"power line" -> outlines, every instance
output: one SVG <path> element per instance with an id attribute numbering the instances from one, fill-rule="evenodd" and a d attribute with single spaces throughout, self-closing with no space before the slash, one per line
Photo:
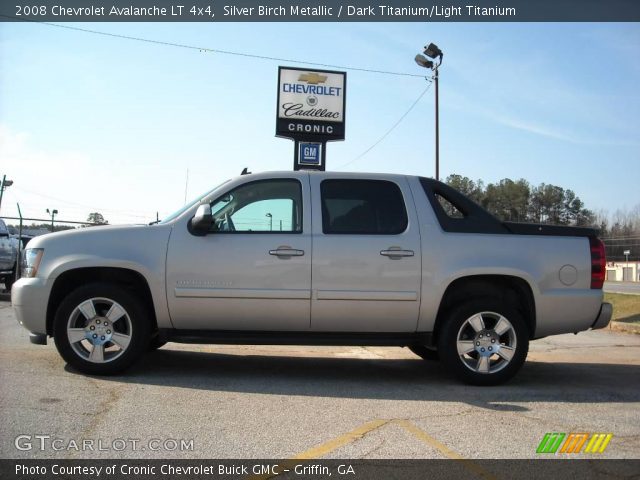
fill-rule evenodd
<path id="1" fill-rule="evenodd" d="M 372 150 L 386 138 L 404 119 L 413 109 L 427 92 L 433 83 L 429 83 L 408 109 L 387 131 L 373 144 L 359 155 L 353 159 L 346 163 L 342 165 L 337 167 L 336 169 L 340 169 L 345 167 L 355 162 L 364 156 Z"/>
<path id="2" fill-rule="evenodd" d="M 142 215 L 141 212 L 134 213 L 126 211 L 109 208 L 104 208 L 95 206 L 91 206 L 70 201 L 44 194 L 20 187 L 16 186 L 14 188 L 20 191 L 65 204 L 65 208 L 78 210 L 83 209 L 110 212 L 130 217 L 141 218 L 147 218 L 151 215 Z"/>
<path id="3" fill-rule="evenodd" d="M 183 44 L 140 37 L 118 34 L 59 24 L 47 22 L 39 22 L 1 14 L 0 17 L 29 22 L 54 27 L 116 38 L 148 43 L 158 45 L 174 47 L 228 55 L 271 61 L 294 63 L 313 66 L 356 71 L 379 74 L 409 77 L 425 78 L 423 75 L 358 67 L 313 62 L 269 56 L 261 55 L 250 53 L 227 50 Z"/>

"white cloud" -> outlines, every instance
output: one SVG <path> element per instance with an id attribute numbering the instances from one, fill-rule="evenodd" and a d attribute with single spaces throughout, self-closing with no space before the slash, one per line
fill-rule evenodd
<path id="1" fill-rule="evenodd" d="M 484 116 L 498 123 L 512 128 L 558 140 L 581 145 L 626 146 L 640 146 L 640 142 L 599 137 L 584 137 L 566 132 L 559 128 L 555 128 L 541 125 L 531 121 L 526 121 L 512 116 L 493 112 L 485 109 L 478 111 Z"/>

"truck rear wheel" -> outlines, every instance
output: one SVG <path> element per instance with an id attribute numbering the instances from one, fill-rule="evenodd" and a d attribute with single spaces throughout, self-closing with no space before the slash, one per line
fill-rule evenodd
<path id="1" fill-rule="evenodd" d="M 465 382 L 474 385 L 497 385 L 505 382 L 514 376 L 524 363 L 528 352 L 529 336 L 525 321 L 517 309 L 496 299 L 487 298 L 468 301 L 452 310 L 441 330 L 438 340 L 438 350 L 442 361 L 450 371 Z"/>
<path id="2" fill-rule="evenodd" d="M 95 283 L 80 287 L 70 293 L 61 303 L 57 310 L 54 320 L 54 337 L 56 346 L 60 354 L 71 366 L 84 373 L 96 375 L 109 375 L 119 373 L 130 366 L 147 350 L 150 334 L 150 324 L 146 308 L 140 301 L 118 285 L 103 283 Z"/>

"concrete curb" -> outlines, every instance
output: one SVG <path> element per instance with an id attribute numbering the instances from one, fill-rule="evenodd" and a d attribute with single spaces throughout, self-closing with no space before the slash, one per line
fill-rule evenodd
<path id="1" fill-rule="evenodd" d="M 622 332 L 627 333 L 640 334 L 640 324 L 635 324 L 615 321 L 611 321 L 609 328 L 611 331 Z"/>

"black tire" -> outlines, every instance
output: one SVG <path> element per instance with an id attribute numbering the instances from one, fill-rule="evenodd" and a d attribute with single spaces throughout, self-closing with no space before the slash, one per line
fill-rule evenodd
<path id="1" fill-rule="evenodd" d="M 413 353 L 425 360 L 432 361 L 437 361 L 440 359 L 439 354 L 437 350 L 433 348 L 429 348 L 423 345 L 413 345 L 408 347 Z"/>
<path id="2" fill-rule="evenodd" d="M 15 281 L 15 279 L 16 265 L 15 264 L 10 275 L 4 277 L 2 283 L 4 283 L 5 289 L 6 291 L 10 292 Z"/>
<path id="3" fill-rule="evenodd" d="M 452 309 L 447 316 L 438 336 L 438 350 L 442 362 L 449 371 L 468 384 L 485 386 L 501 384 L 509 380 L 519 371 L 526 359 L 529 343 L 529 334 L 527 326 L 522 316 L 514 306 L 494 298 L 481 298 L 466 302 Z M 492 324 L 496 327 L 500 317 L 506 319 L 511 327 L 505 334 L 496 336 L 503 328 L 492 330 Z M 480 314 L 486 328 L 479 331 L 468 321 Z M 458 339 L 459 333 L 466 349 L 473 347 L 474 351 L 464 355 L 458 354 Z M 496 347 L 503 352 L 499 355 L 495 353 Z M 501 355 L 512 355 L 508 361 Z M 481 362 L 481 356 L 487 359 Z"/>
<path id="4" fill-rule="evenodd" d="M 144 304 L 125 289 L 115 284 L 103 283 L 94 283 L 76 288 L 61 302 L 55 314 L 53 328 L 55 344 L 59 352 L 69 365 L 82 372 L 93 375 L 110 375 L 120 373 L 129 367 L 147 350 L 150 339 L 150 323 L 149 316 Z M 112 321 L 113 335 L 117 335 L 119 328 L 129 340 L 125 348 L 120 348 L 117 343 L 107 341 L 103 344 L 104 360 L 95 362 L 89 360 L 93 345 L 85 339 L 71 343 L 67 327 L 72 326 L 78 330 L 94 322 L 100 323 L 100 319 Z M 95 320 L 90 321 L 88 315 L 80 313 L 79 306 L 91 299 L 95 312 Z M 124 314 L 110 319 L 106 315 L 109 302 L 116 303 L 124 310 Z M 111 330 L 106 330 L 102 332 L 111 334 Z M 120 349 L 115 352 L 109 352 L 108 350 Z"/>
<path id="5" fill-rule="evenodd" d="M 154 335 L 151 339 L 149 343 L 148 348 L 147 350 L 150 352 L 154 351 L 160 348 L 168 342 L 164 340 L 158 335 Z"/>

